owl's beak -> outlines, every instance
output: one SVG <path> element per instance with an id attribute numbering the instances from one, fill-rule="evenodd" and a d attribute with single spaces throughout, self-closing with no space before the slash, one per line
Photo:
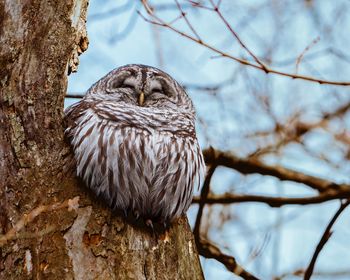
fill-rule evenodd
<path id="1" fill-rule="evenodd" d="M 144 92 L 142 91 L 140 91 L 138 99 L 138 102 L 140 106 L 143 106 L 144 100 Z"/>

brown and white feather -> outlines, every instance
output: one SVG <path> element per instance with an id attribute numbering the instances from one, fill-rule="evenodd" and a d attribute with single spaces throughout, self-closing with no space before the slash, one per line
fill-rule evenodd
<path id="1" fill-rule="evenodd" d="M 98 195 L 103 197 L 112 208 L 134 213 L 144 218 L 159 222 L 169 222 L 185 213 L 191 202 L 194 188 L 199 188 L 204 176 L 205 166 L 202 154 L 195 133 L 195 112 L 191 101 L 181 86 L 167 74 L 156 68 L 140 65 L 128 65 L 112 71 L 92 86 L 83 99 L 66 109 L 65 116 L 67 126 L 65 133 L 72 147 L 77 165 L 77 175 L 82 178 L 86 185 Z M 145 95 L 144 105 L 137 104 L 137 96 L 142 91 Z"/>

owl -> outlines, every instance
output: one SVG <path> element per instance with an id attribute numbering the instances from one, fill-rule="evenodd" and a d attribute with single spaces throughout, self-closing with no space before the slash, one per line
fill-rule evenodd
<path id="1" fill-rule="evenodd" d="M 113 209 L 121 210 L 125 213 L 130 213 L 147 221 L 163 223 L 169 223 L 184 214 L 191 204 L 194 188 L 199 188 L 204 176 L 205 166 L 202 153 L 196 137 L 195 126 L 195 111 L 192 103 L 185 91 L 174 79 L 164 72 L 156 68 L 137 64 L 120 67 L 112 71 L 91 86 L 82 100 L 65 109 L 66 136 L 72 148 L 76 165 L 77 174 L 90 189 L 99 196 Z"/>

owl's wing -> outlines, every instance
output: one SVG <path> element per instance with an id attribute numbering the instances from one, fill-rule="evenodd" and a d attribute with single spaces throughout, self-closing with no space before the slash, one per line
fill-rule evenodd
<path id="1" fill-rule="evenodd" d="M 65 128 L 65 135 L 68 141 L 71 142 L 71 138 L 73 135 L 74 130 L 75 130 L 78 123 L 78 119 L 93 105 L 89 103 L 84 100 L 82 100 L 78 102 L 73 104 L 65 109 L 64 113 L 65 115 L 63 120 L 63 124 Z"/>
<path id="2" fill-rule="evenodd" d="M 63 125 L 65 129 L 65 140 L 70 144 L 71 144 L 73 135 L 77 127 L 77 120 L 88 107 L 85 101 L 81 100 L 82 101 L 77 102 L 66 108 L 64 112 Z M 71 174 L 72 170 L 76 170 L 76 160 L 74 156 L 73 157 L 73 152 L 66 155 L 65 154 L 64 174 Z"/>

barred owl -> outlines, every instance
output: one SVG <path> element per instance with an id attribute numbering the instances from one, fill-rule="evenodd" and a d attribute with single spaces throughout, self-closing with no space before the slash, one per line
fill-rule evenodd
<path id="1" fill-rule="evenodd" d="M 165 223 L 169 223 L 183 214 L 189 208 L 192 198 L 194 187 L 199 187 L 203 178 L 205 166 L 200 148 L 195 134 L 195 112 L 192 102 L 182 87 L 170 76 L 157 68 L 137 64 L 123 66 L 112 71 L 94 84 L 87 92 L 82 100 L 67 108 L 65 112 L 66 129 L 65 133 L 74 153 L 77 169 L 77 174 L 89 188 L 108 203 L 111 208 L 118 209 L 142 218 L 146 221 Z"/>

